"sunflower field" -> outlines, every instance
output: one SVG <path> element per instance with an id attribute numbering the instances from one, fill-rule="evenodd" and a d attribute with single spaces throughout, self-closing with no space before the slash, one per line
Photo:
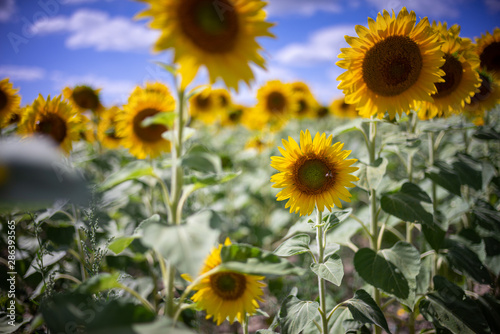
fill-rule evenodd
<path id="1" fill-rule="evenodd" d="M 337 79 L 344 96 L 327 105 L 318 102 L 313 90 L 304 82 L 285 82 L 276 77 L 257 89 L 255 105 L 241 105 L 232 98 L 240 83 L 254 85 L 252 66 L 267 67 L 258 38 L 275 38 L 264 0 L 141 0 L 145 8 L 137 16 L 147 19 L 150 28 L 162 32 L 153 47 L 156 52 L 173 51 L 173 63 L 156 63 L 176 83 L 148 82 L 133 89 L 124 105 L 104 106 L 99 87 L 77 85 L 65 88 L 59 96 L 41 95 L 22 107 L 20 92 L 10 78 L 0 78 L 0 332 L 4 333 L 129 333 L 152 334 L 225 333 L 293 334 L 382 333 L 500 333 L 500 28 L 495 27 L 474 40 L 460 36 L 460 26 L 418 18 L 412 10 L 384 11 L 355 28 L 357 36 L 345 36 L 348 47 L 340 49 L 336 65 L 344 71 Z M 207 85 L 192 84 L 201 67 L 209 73 Z"/>

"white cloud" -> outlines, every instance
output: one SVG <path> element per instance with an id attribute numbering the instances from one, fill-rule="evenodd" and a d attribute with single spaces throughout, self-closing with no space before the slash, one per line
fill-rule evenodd
<path id="1" fill-rule="evenodd" d="M 373 6 L 376 11 L 369 16 L 375 18 L 378 12 L 384 10 L 391 11 L 393 8 L 396 13 L 403 7 L 405 7 L 409 10 L 415 11 L 417 17 L 421 16 L 422 17 L 428 16 L 434 19 L 445 17 L 455 18 L 459 16 L 460 12 L 458 9 L 460 8 L 459 4 L 463 2 L 463 0 L 438 0 L 440 1 L 432 0 L 365 0 Z"/>
<path id="2" fill-rule="evenodd" d="M 73 49 L 92 47 L 99 51 L 136 51 L 149 50 L 159 35 L 159 32 L 148 29 L 141 23 L 133 23 L 130 18 L 124 17 L 115 17 L 111 18 L 107 13 L 101 11 L 86 9 L 77 10 L 71 17 L 60 16 L 43 20 L 37 21 L 32 29 L 33 33 L 40 34 L 47 34 L 59 32 L 69 32 L 70 34 L 65 43 L 68 48 Z"/>
<path id="3" fill-rule="evenodd" d="M 303 43 L 293 43 L 286 46 L 277 52 L 274 59 L 283 64 L 300 67 L 316 65 L 320 62 L 328 62 L 332 63 L 336 61 L 341 47 L 347 47 L 348 45 L 345 41 L 345 35 L 356 36 L 353 25 L 347 25 L 345 26 L 333 26 L 316 31 L 312 34 L 307 42 Z"/>
<path id="4" fill-rule="evenodd" d="M 44 69 L 39 67 L 35 67 L 12 65 L 2 65 L 0 68 L 0 77 L 7 77 L 14 81 L 34 81 L 39 80 L 44 78 L 46 73 Z"/>
<path id="5" fill-rule="evenodd" d="M 277 16 L 291 14 L 298 14 L 306 16 L 310 16 L 319 11 L 323 11 L 337 13 L 341 11 L 340 1 L 336 0 L 274 0 L 267 2 L 269 3 L 266 8 L 269 14 L 270 15 Z"/>
<path id="6" fill-rule="evenodd" d="M 0 22 L 6 22 L 10 20 L 12 16 L 16 11 L 15 1 L 13 0 L 0 0 Z"/>
<path id="7" fill-rule="evenodd" d="M 484 2 L 488 9 L 495 13 L 500 12 L 500 0 L 485 0 Z"/>

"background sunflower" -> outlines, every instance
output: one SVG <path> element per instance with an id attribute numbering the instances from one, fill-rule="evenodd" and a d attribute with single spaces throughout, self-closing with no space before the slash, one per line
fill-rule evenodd
<path id="1" fill-rule="evenodd" d="M 9 78 L 5 78 L 0 81 L 0 127 L 4 127 L 11 123 L 10 121 L 13 115 L 19 111 L 21 101 L 21 97 L 17 94 L 18 90 L 13 88 L 13 84 L 9 80 Z"/>

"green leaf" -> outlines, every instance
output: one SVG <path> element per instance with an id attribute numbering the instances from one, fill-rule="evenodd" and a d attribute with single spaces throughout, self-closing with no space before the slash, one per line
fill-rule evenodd
<path id="1" fill-rule="evenodd" d="M 310 239 L 309 235 L 305 234 L 299 234 L 285 241 L 280 245 L 278 247 L 274 252 L 277 256 L 286 257 L 299 254 L 305 253 L 310 251 L 309 247 Z"/>
<path id="2" fill-rule="evenodd" d="M 118 281 L 119 275 L 120 275 L 117 271 L 115 274 L 103 273 L 92 277 L 82 283 L 78 287 L 76 291 L 80 293 L 96 294 L 96 293 L 111 289 L 117 288 L 121 288 L 123 286 Z"/>
<path id="3" fill-rule="evenodd" d="M 116 238 L 112 239 L 114 240 L 109 244 L 108 248 L 116 254 L 118 254 L 124 251 L 133 241 L 133 240 L 137 239 L 141 237 L 140 235 L 133 235 L 131 236 L 123 236 Z"/>
<path id="4" fill-rule="evenodd" d="M 185 328 L 174 328 L 172 319 L 165 317 L 160 318 L 160 319 L 153 322 L 142 323 L 126 325 L 119 325 L 111 327 L 105 328 L 95 328 L 91 331 L 87 332 L 89 334 L 167 334 L 194 334 L 195 332 L 189 329 Z"/>
<path id="5" fill-rule="evenodd" d="M 137 179 L 144 176 L 157 176 L 154 172 L 153 167 L 148 163 L 144 161 L 135 161 L 130 163 L 121 169 L 117 172 L 109 176 L 99 187 L 100 191 L 104 191 L 114 187 L 126 181 L 133 180 Z"/>
<path id="6" fill-rule="evenodd" d="M 490 231 L 500 233 L 500 212 L 496 210 L 493 206 L 486 202 L 481 200 L 478 200 L 472 210 L 474 221 L 476 223 L 482 227 Z"/>
<path id="7" fill-rule="evenodd" d="M 420 200 L 403 192 L 396 192 L 398 193 L 388 194 L 381 197 L 381 207 L 385 212 L 408 222 L 416 222 L 422 224 L 433 224 L 433 216 L 422 207 Z"/>
<path id="8" fill-rule="evenodd" d="M 175 77 L 177 74 L 177 70 L 175 66 L 175 65 L 165 63 L 157 61 L 154 61 L 152 62 L 161 67 L 171 74 Z"/>
<path id="9" fill-rule="evenodd" d="M 458 161 L 454 161 L 452 164 L 453 168 L 459 177 L 461 183 L 469 186 L 474 189 L 478 190 L 482 189 L 482 174 L 481 167 L 480 163 L 468 155 L 459 153 L 457 156 Z"/>
<path id="10" fill-rule="evenodd" d="M 481 284 L 490 284 L 492 283 L 489 271 L 479 258 L 477 254 L 461 243 L 454 240 L 449 239 L 445 241 L 448 249 L 446 256 L 453 267 L 475 280 Z"/>
<path id="11" fill-rule="evenodd" d="M 388 164 L 388 160 L 384 158 L 378 158 L 373 164 L 373 166 L 369 165 L 362 165 L 358 173 L 360 180 L 356 185 L 368 191 L 371 189 L 377 189 L 382 179 L 386 172 L 386 169 Z"/>
<path id="12" fill-rule="evenodd" d="M 388 327 L 388 325 L 383 313 L 379 307 L 369 294 L 364 290 L 361 289 L 356 291 L 354 297 L 342 303 L 346 304 L 354 319 L 363 323 L 367 323 L 374 324 L 380 327 L 389 333 L 391 333 Z"/>
<path id="13" fill-rule="evenodd" d="M 208 173 L 221 173 L 222 169 L 222 166 L 220 157 L 214 154 L 207 152 L 191 151 L 184 155 L 181 164 L 182 166 L 198 171 Z"/>
<path id="14" fill-rule="evenodd" d="M 399 241 L 392 248 L 382 250 L 377 253 L 369 248 L 362 248 L 354 255 L 354 266 L 359 275 L 368 283 L 396 297 L 404 304 L 412 308 L 414 303 L 416 286 L 416 277 L 420 270 L 420 253 L 411 244 Z"/>
<path id="15" fill-rule="evenodd" d="M 326 224 L 324 229 L 325 231 L 326 232 L 337 226 L 339 224 L 345 221 L 349 217 L 352 212 L 353 208 L 348 208 L 348 209 L 340 211 L 334 211 L 324 217 L 323 216 L 323 220 Z"/>
<path id="16" fill-rule="evenodd" d="M 200 86 L 195 88 L 190 91 L 186 96 L 186 100 L 188 100 L 193 96 L 201 92 L 209 87 L 209 85 L 202 85 Z"/>
<path id="17" fill-rule="evenodd" d="M 165 110 L 167 111 L 159 112 L 153 116 L 145 118 L 142 122 L 141 125 L 143 127 L 147 127 L 154 124 L 164 125 L 168 128 L 172 128 L 177 115 L 173 110 Z"/>
<path id="18" fill-rule="evenodd" d="M 482 190 L 486 190 L 490 182 L 496 174 L 496 169 L 491 163 L 484 161 L 482 163 Z"/>
<path id="19" fill-rule="evenodd" d="M 434 220 L 431 224 L 426 224 L 422 225 L 422 231 L 426 240 L 429 244 L 434 250 L 438 251 L 441 249 L 446 233 Z"/>
<path id="20" fill-rule="evenodd" d="M 318 264 L 319 263 L 311 263 L 311 269 L 315 274 L 324 279 L 338 286 L 340 286 L 342 279 L 344 275 L 344 271 L 342 261 L 338 254 L 333 254 L 326 262 Z"/>
<path id="21" fill-rule="evenodd" d="M 432 321 L 448 329 L 454 333 L 469 334 L 485 334 L 490 332 L 487 322 L 477 304 L 467 296 L 462 289 L 440 276 L 434 276 L 434 283 L 435 291 L 428 293 L 419 305 L 420 311 L 428 321 Z"/>
<path id="22" fill-rule="evenodd" d="M 279 313 L 279 321 L 282 334 L 298 334 L 314 321 L 321 323 L 321 314 L 318 312 L 319 304 L 311 301 L 302 301 L 290 294 L 282 303 Z"/>
<path id="23" fill-rule="evenodd" d="M 400 191 L 422 202 L 431 203 L 432 203 L 432 201 L 428 194 L 424 191 L 417 185 L 413 183 L 407 182 L 402 185 L 402 186 Z"/>
<path id="24" fill-rule="evenodd" d="M 290 262 L 285 259 L 283 259 L 272 253 L 258 248 L 243 244 L 234 244 L 222 247 L 221 254 L 222 263 L 220 266 L 221 270 L 228 270 L 243 273 L 257 275 L 275 275 L 279 276 L 286 275 L 303 275 L 306 271 L 301 268 L 293 266 Z"/>
<path id="25" fill-rule="evenodd" d="M 500 333 L 500 301 L 491 294 L 486 294 L 481 296 L 477 299 L 477 303 L 486 319 L 490 328 L 493 333 Z"/>
<path id="26" fill-rule="evenodd" d="M 489 127 L 484 126 L 477 128 L 477 130 L 473 135 L 474 138 L 482 140 L 494 140 L 499 141 L 500 139 L 500 133 L 496 131 L 493 127 Z"/>
<path id="27" fill-rule="evenodd" d="M 361 125 L 364 119 L 358 118 L 351 120 L 347 123 L 341 126 L 335 127 L 335 128 L 332 132 L 332 137 L 336 137 L 342 134 L 348 133 L 354 131 L 359 131 L 363 133 L 363 128 L 362 130 Z"/>
<path id="28" fill-rule="evenodd" d="M 241 172 L 235 173 L 230 172 L 226 173 L 222 173 L 214 175 L 202 176 L 198 176 L 192 175 L 185 177 L 184 182 L 186 184 L 191 184 L 194 189 L 195 190 L 214 185 L 222 184 L 230 181 L 241 174 Z"/>
<path id="29" fill-rule="evenodd" d="M 458 196 L 461 196 L 461 192 L 460 187 L 461 183 L 459 177 L 452 167 L 442 161 L 435 161 L 434 166 L 438 168 L 438 172 L 430 171 L 425 173 L 425 175 L 437 184 L 449 191 L 449 192 Z"/>

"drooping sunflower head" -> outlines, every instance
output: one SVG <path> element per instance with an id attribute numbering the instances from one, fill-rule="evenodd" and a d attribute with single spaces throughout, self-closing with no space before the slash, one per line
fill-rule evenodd
<path id="1" fill-rule="evenodd" d="M 261 48 L 255 39 L 262 36 L 274 37 L 269 31 L 273 24 L 266 22 L 266 14 L 263 9 L 267 3 L 260 0 L 182 0 L 142 0 L 150 4 L 149 8 L 138 15 L 138 17 L 152 16 L 150 27 L 156 29 L 160 29 L 162 33 L 155 45 L 155 50 L 160 51 L 173 48 L 174 54 L 174 62 L 180 66 L 179 71 L 182 77 L 182 85 L 185 89 L 195 76 L 200 66 L 205 66 L 209 73 L 211 84 L 220 78 L 225 82 L 226 86 L 237 90 L 240 79 L 249 85 L 254 76 L 249 63 L 253 63 L 264 68 L 265 60 L 259 53 Z"/>
<path id="2" fill-rule="evenodd" d="M 170 142 L 162 137 L 163 133 L 168 130 L 168 127 L 162 124 L 152 124 L 147 126 L 143 126 L 143 121 L 160 113 L 175 112 L 175 99 L 169 94 L 160 94 L 155 91 L 151 91 L 143 90 L 141 94 L 138 94 L 125 105 L 122 110 L 116 117 L 116 136 L 122 138 L 121 142 L 122 146 L 128 148 L 130 153 L 139 159 L 143 159 L 149 156 L 153 159 L 163 152 L 170 152 L 171 147 Z"/>
<path id="3" fill-rule="evenodd" d="M 231 324 L 236 320 L 242 323 L 247 313 L 250 315 L 254 314 L 259 306 L 257 301 L 262 301 L 263 289 L 266 285 L 261 282 L 265 277 L 245 274 L 229 271 L 219 271 L 203 279 L 193 289 L 197 291 L 192 298 L 199 308 L 206 311 L 206 319 L 212 318 L 219 325 L 227 319 Z M 206 259 L 202 269 L 200 275 L 204 274 L 215 268 L 221 264 L 221 250 L 224 245 L 220 244 L 216 248 L 214 247 Z M 225 245 L 231 245 L 230 239 L 226 239 Z M 181 275 L 186 279 L 191 281 L 188 275 Z"/>
<path id="4" fill-rule="evenodd" d="M 296 109 L 297 102 L 293 97 L 293 93 L 290 86 L 278 80 L 267 81 L 267 83 L 258 89 L 257 94 L 257 104 L 255 108 L 260 110 L 273 128 L 278 129 L 282 127 L 288 120 L 292 114 L 293 110 Z"/>
<path id="5" fill-rule="evenodd" d="M 493 35 L 487 32 L 479 38 L 476 38 L 477 48 L 477 52 L 479 56 L 480 60 L 480 66 L 483 70 L 500 75 L 500 28 L 494 28 Z"/>
<path id="6" fill-rule="evenodd" d="M 332 103 L 330 107 L 331 112 L 337 117 L 342 118 L 354 118 L 358 117 L 358 113 L 355 105 L 346 103 L 344 97 L 340 97 L 342 98 L 335 99 Z"/>
<path id="7" fill-rule="evenodd" d="M 100 112 L 104 110 L 102 105 L 100 99 L 99 95 L 100 89 L 93 89 L 92 87 L 85 85 L 78 85 L 73 88 L 67 87 L 63 89 L 64 98 L 68 100 L 74 108 L 81 112 L 88 110 L 95 112 Z"/>
<path id="8" fill-rule="evenodd" d="M 427 18 L 422 19 L 416 26 L 416 16 L 413 10 L 409 13 L 404 7 L 397 16 L 392 11 L 392 16 L 386 11 L 378 15 L 376 20 L 368 18 L 368 28 L 358 25 L 356 31 L 359 37 L 353 37 L 345 36 L 350 48 L 342 48 L 339 57 L 344 60 L 336 62 L 338 66 L 347 70 L 336 79 L 342 82 L 337 86 L 344 91 L 347 103 L 355 104 L 361 116 L 368 117 L 377 114 L 383 114 L 387 111 L 390 117 L 394 119 L 396 113 L 400 114 L 408 112 L 414 107 L 416 101 L 432 101 L 430 94 L 437 92 L 434 83 L 442 81 L 441 76 L 445 74 L 440 68 L 444 62 L 438 39 L 438 33 L 431 29 Z"/>
<path id="9" fill-rule="evenodd" d="M 479 75 L 481 82 L 479 89 L 471 98 L 470 103 L 467 103 L 465 107 L 465 113 L 468 118 L 473 119 L 475 124 L 481 124 L 486 112 L 490 111 L 500 103 L 500 85 L 496 75 L 481 71 Z"/>
<path id="10" fill-rule="evenodd" d="M 13 84 L 9 81 L 9 77 L 4 79 L 0 80 L 0 127 L 4 127 L 10 124 L 10 120 L 15 114 L 19 113 L 19 110 L 21 101 L 21 97 L 17 94 L 18 90 L 13 88 Z"/>
<path id="11" fill-rule="evenodd" d="M 301 131 L 300 138 L 300 147 L 292 137 L 282 141 L 284 148 L 278 147 L 283 156 L 273 156 L 271 166 L 280 172 L 271 177 L 271 182 L 275 183 L 272 187 L 283 188 L 277 195 L 277 200 L 288 200 L 286 208 L 290 207 L 290 211 L 301 215 L 310 215 L 316 206 L 318 210 L 323 211 L 325 207 L 329 210 L 335 206 L 342 207 L 340 200 L 350 202 L 351 193 L 345 188 L 354 186 L 353 181 L 358 181 L 357 177 L 351 174 L 359 168 L 350 166 L 358 160 L 354 159 L 345 160 L 351 151 L 342 151 L 343 144 L 339 142 L 332 145 L 332 136 L 326 137 L 325 133 L 321 134 L 317 133 L 312 140 L 309 130 Z"/>
<path id="12" fill-rule="evenodd" d="M 40 135 L 51 139 L 67 154 L 72 150 L 72 142 L 80 140 L 80 129 L 81 127 L 77 113 L 69 104 L 61 100 L 61 95 L 51 99 L 49 95 L 46 101 L 42 95 L 39 95 L 31 105 L 24 109 L 23 114 L 18 129 L 19 133 L 26 136 L 35 135 Z"/>
<path id="13" fill-rule="evenodd" d="M 97 137 L 100 143 L 105 147 L 111 149 L 115 149 L 121 145 L 121 137 L 118 136 L 116 128 L 117 118 L 120 110 L 117 106 L 113 106 L 105 111 L 102 116 L 98 125 L 97 133 Z"/>

